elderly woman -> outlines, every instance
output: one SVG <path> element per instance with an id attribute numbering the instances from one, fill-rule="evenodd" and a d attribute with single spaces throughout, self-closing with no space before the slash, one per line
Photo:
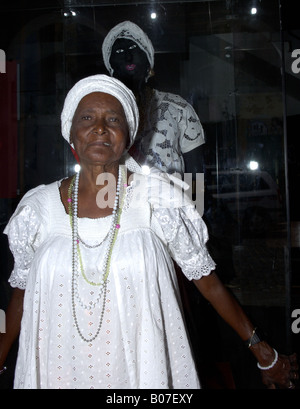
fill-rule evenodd
<path id="1" fill-rule="evenodd" d="M 296 358 L 281 356 L 261 339 L 237 303 L 227 292 L 214 273 L 214 263 L 206 250 L 207 232 L 203 221 L 188 200 L 182 202 L 180 185 L 171 177 L 154 173 L 147 176 L 140 175 L 139 166 L 124 156 L 135 138 L 138 125 L 137 107 L 132 93 L 118 80 L 98 74 L 79 81 L 68 94 L 62 114 L 62 133 L 80 157 L 81 171 L 76 176 L 33 189 L 24 196 L 5 230 L 16 262 L 9 282 L 15 289 L 7 314 L 7 333 L 1 337 L 0 365 L 4 364 L 7 351 L 18 333 L 22 317 L 14 388 L 92 388 L 147 389 L 196 388 L 200 386 L 183 318 L 176 279 L 171 256 L 175 259 L 187 276 L 247 343 L 257 358 L 267 386 L 289 387 L 298 376 Z M 175 188 L 170 190 L 169 177 Z M 158 184 L 160 189 L 151 189 Z"/>

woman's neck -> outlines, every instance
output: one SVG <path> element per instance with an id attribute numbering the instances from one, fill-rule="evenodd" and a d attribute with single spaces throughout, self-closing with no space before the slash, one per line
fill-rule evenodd
<path id="1" fill-rule="evenodd" d="M 91 172 L 87 172 L 85 167 L 81 168 L 78 189 L 78 217 L 82 218 L 83 217 L 94 219 L 108 216 L 108 215 L 112 214 L 113 204 L 116 194 L 116 188 L 118 180 L 118 169 L 104 168 L 101 172 L 99 167 L 97 171 Z M 66 213 L 68 213 L 69 202 L 68 191 L 73 178 L 73 177 L 63 180 L 60 187 L 60 193 L 62 202 L 65 208 Z"/>
<path id="2" fill-rule="evenodd" d="M 83 163 L 81 166 L 80 176 L 80 180 L 81 188 L 87 190 L 91 192 L 95 192 L 99 191 L 102 187 L 101 183 L 98 182 L 102 180 L 108 175 L 110 175 L 106 177 L 114 178 L 116 180 L 118 179 L 119 163 L 114 163 L 109 165 L 85 166 Z"/>
<path id="3" fill-rule="evenodd" d="M 84 166 L 80 173 L 78 192 L 78 217 L 86 217 L 95 218 L 102 217 L 112 214 L 113 206 L 116 194 L 116 188 L 118 180 L 119 164 L 112 166 L 94 167 L 93 169 L 88 171 Z"/>

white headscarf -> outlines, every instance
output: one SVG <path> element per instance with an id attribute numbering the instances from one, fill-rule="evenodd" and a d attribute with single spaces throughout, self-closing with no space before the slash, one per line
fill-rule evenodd
<path id="1" fill-rule="evenodd" d="M 133 41 L 146 53 L 151 69 L 153 69 L 154 65 L 154 49 L 151 41 L 147 35 L 140 27 L 133 23 L 129 21 L 124 21 L 111 29 L 105 38 L 102 45 L 102 52 L 104 63 L 111 76 L 113 75 L 113 70 L 110 64 L 110 58 L 113 45 L 117 39 L 122 38 L 128 39 Z"/>
<path id="2" fill-rule="evenodd" d="M 138 108 L 133 93 L 120 81 L 114 78 L 104 75 L 95 75 L 93 76 L 87 77 L 77 82 L 66 96 L 63 109 L 61 116 L 61 129 L 63 137 L 70 143 L 70 131 L 74 114 L 82 98 L 91 93 L 98 92 L 103 92 L 111 95 L 118 99 L 123 107 L 128 124 L 130 141 L 130 147 L 133 143 L 138 129 L 139 117 Z"/>

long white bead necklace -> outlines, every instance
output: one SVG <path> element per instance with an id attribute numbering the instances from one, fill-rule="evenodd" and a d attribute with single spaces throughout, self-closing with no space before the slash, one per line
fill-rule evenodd
<path id="1" fill-rule="evenodd" d="M 96 339 L 102 326 L 106 300 L 107 280 L 109 274 L 112 251 L 115 243 L 120 225 L 120 219 L 122 210 L 126 184 L 123 169 L 119 166 L 119 171 L 114 206 L 112 214 L 112 222 L 109 230 L 102 242 L 94 246 L 86 246 L 89 248 L 94 248 L 99 247 L 102 243 L 107 242 L 106 250 L 101 271 L 102 275 L 98 283 L 89 280 L 85 275 L 79 243 L 81 242 L 78 231 L 78 190 L 80 173 L 77 173 L 70 183 L 68 194 L 68 201 L 70 221 L 72 232 L 72 307 L 74 320 L 76 328 L 81 338 L 87 342 L 91 342 Z M 103 294 L 103 303 L 96 334 L 91 338 L 86 338 L 82 333 L 79 326 L 76 311 L 76 299 L 79 306 L 89 311 L 97 306 L 100 300 Z M 79 270 L 86 282 L 90 285 L 98 287 L 99 291 L 96 301 L 90 301 L 88 305 L 84 304 L 79 294 L 78 280 L 80 275 Z M 121 201 L 120 199 L 121 192 Z"/>

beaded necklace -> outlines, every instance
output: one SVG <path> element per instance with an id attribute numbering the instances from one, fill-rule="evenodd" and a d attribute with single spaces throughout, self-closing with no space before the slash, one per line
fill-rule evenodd
<path id="1" fill-rule="evenodd" d="M 79 172 L 73 177 L 68 190 L 68 209 L 72 234 L 72 308 L 75 325 L 80 337 L 87 342 L 91 342 L 96 339 L 102 326 L 106 300 L 107 280 L 109 275 L 112 253 L 120 225 L 120 221 L 125 193 L 126 181 L 125 173 L 121 166 L 119 168 L 118 179 L 110 229 L 104 239 L 98 244 L 94 246 L 86 245 L 80 238 L 78 230 L 78 200 Z M 80 242 L 88 248 L 94 248 L 98 247 L 105 242 L 107 242 L 106 251 L 104 257 L 103 265 L 101 271 L 102 275 L 98 283 L 89 280 L 85 274 L 82 257 L 79 244 Z M 103 303 L 98 326 L 95 335 L 91 338 L 86 338 L 80 330 L 76 313 L 76 299 L 79 305 L 83 308 L 89 310 L 96 307 L 100 301 L 103 294 Z M 88 305 L 84 304 L 79 294 L 78 281 L 80 273 L 86 282 L 91 286 L 98 287 L 99 292 L 95 302 L 90 301 Z M 120 199 L 121 192 L 121 201 Z"/>

